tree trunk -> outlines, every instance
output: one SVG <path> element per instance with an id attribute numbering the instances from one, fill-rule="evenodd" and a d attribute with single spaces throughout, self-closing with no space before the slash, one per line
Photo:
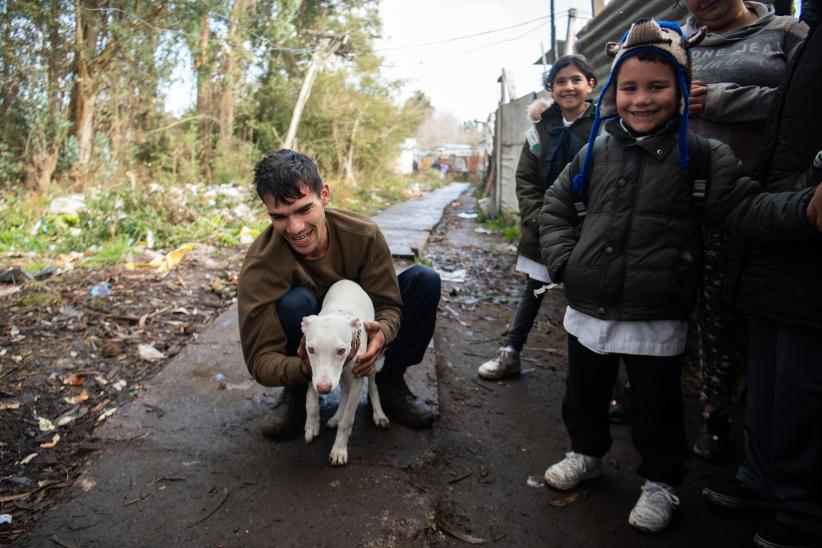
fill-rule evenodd
<path id="1" fill-rule="evenodd" d="M 356 186 L 357 185 L 353 171 L 353 156 L 355 139 L 360 121 L 359 115 L 355 120 L 353 125 L 345 166 L 345 181 L 352 186 Z"/>
<path id="2" fill-rule="evenodd" d="M 74 136 L 77 140 L 79 155 L 79 163 L 82 171 L 88 166 L 91 157 L 93 140 L 93 125 L 95 102 L 94 77 L 91 70 L 91 62 L 89 57 L 94 51 L 96 45 L 97 31 L 93 22 L 93 15 L 86 15 L 90 12 L 82 8 L 83 0 L 79 0 L 75 12 L 76 25 L 75 38 L 75 56 L 74 79 L 71 102 L 71 117 Z"/>
<path id="3" fill-rule="evenodd" d="M 195 60 L 195 68 L 197 76 L 197 86 L 196 111 L 199 118 L 198 134 L 199 138 L 199 162 L 202 175 L 208 181 L 212 181 L 212 173 L 211 169 L 213 154 L 211 99 L 211 65 L 209 61 L 208 48 L 210 37 L 210 30 L 208 16 L 206 11 L 201 22 L 199 35 L 198 50 Z"/>
<path id="4" fill-rule="evenodd" d="M 241 80 L 239 72 L 238 53 L 241 45 L 239 37 L 240 31 L 240 19 L 245 11 L 254 6 L 254 0 L 234 0 L 229 19 L 229 28 L 226 42 L 228 46 L 223 58 L 223 83 L 220 101 L 219 124 L 220 143 L 229 144 L 233 133 L 235 113 L 235 89 Z"/>

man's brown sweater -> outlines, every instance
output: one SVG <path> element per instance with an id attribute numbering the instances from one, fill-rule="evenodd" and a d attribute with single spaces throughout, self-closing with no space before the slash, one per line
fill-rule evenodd
<path id="1" fill-rule="evenodd" d="M 321 299 L 332 284 L 342 279 L 349 279 L 358 282 L 373 300 L 376 318 L 384 333 L 387 346 L 395 339 L 400 325 L 402 301 L 389 247 L 376 224 L 367 217 L 348 211 L 330 208 L 326 212 L 329 240 L 329 251 L 319 259 L 307 260 L 294 251 L 289 244 L 270 226 L 252 243 L 246 255 L 239 278 L 238 305 L 240 334 L 244 358 L 249 371 L 258 382 L 267 386 L 284 386 L 305 384 L 308 380 L 302 372 L 298 356 L 285 356 L 287 340 L 277 313 L 276 301 L 295 285 L 305 285 Z"/>

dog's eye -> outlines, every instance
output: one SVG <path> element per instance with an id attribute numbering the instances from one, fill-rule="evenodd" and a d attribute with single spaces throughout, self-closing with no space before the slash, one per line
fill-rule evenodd
<path id="1" fill-rule="evenodd" d="M 307 352 L 313 354 L 314 354 L 314 348 L 309 346 L 310 347 L 306 347 Z"/>
<path id="2" fill-rule="evenodd" d="M 345 348 L 339 348 L 337 351 L 337 355 L 341 355 L 345 354 Z"/>

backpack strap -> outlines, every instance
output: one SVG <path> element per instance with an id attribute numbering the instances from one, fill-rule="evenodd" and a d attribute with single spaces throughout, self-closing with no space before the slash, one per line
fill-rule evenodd
<path id="1" fill-rule="evenodd" d="M 697 214 L 701 215 L 704 210 L 710 177 L 711 161 L 711 154 L 710 143 L 708 139 L 700 137 L 692 133 L 688 133 L 688 149 L 689 159 L 688 170 L 692 185 L 692 207 Z"/>

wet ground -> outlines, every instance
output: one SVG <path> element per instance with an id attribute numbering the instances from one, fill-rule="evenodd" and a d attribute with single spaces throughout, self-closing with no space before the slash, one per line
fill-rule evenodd
<path id="1" fill-rule="evenodd" d="M 498 383 L 477 378 L 475 369 L 500 346 L 524 281 L 513 272 L 514 252 L 498 235 L 487 234 L 474 217 L 475 200 L 467 193 L 449 208 L 428 243 L 425 258 L 444 274 L 443 295 L 431 356 L 436 379 L 421 380 L 437 387 L 440 418 L 430 430 L 417 431 L 394 424 L 387 433 L 375 429 L 361 405 L 349 449 L 351 464 L 338 469 L 326 464 L 334 434 L 324 428 L 318 441 L 307 447 L 301 439 L 276 444 L 260 438 L 257 420 L 273 400 L 274 392 L 250 382 L 240 357 L 234 312 L 230 310 L 151 381 L 137 400 L 96 432 L 101 450 L 69 493 L 66 502 L 50 508 L 39 523 L 17 542 L 23 546 L 450 546 L 481 543 L 508 546 L 747 546 L 762 516 L 720 512 L 703 502 L 699 494 L 704 484 L 732 475 L 734 464 L 719 467 L 690 458 L 688 476 L 679 493 L 682 503 L 669 529 L 657 537 L 640 533 L 627 525 L 627 515 L 638 496 L 641 481 L 633 471 L 639 459 L 630 444 L 630 426 L 613 426 L 614 446 L 605 459 L 604 477 L 567 494 L 553 491 L 540 482 L 545 468 L 570 449 L 559 414 L 565 374 L 565 339 L 561 324 L 565 305 L 561 290 L 548 293 L 524 353 L 523 375 Z M 698 402 L 686 401 L 686 418 L 692 440 L 697 430 Z M 224 374 L 224 387 L 214 382 L 216 373 Z"/>

